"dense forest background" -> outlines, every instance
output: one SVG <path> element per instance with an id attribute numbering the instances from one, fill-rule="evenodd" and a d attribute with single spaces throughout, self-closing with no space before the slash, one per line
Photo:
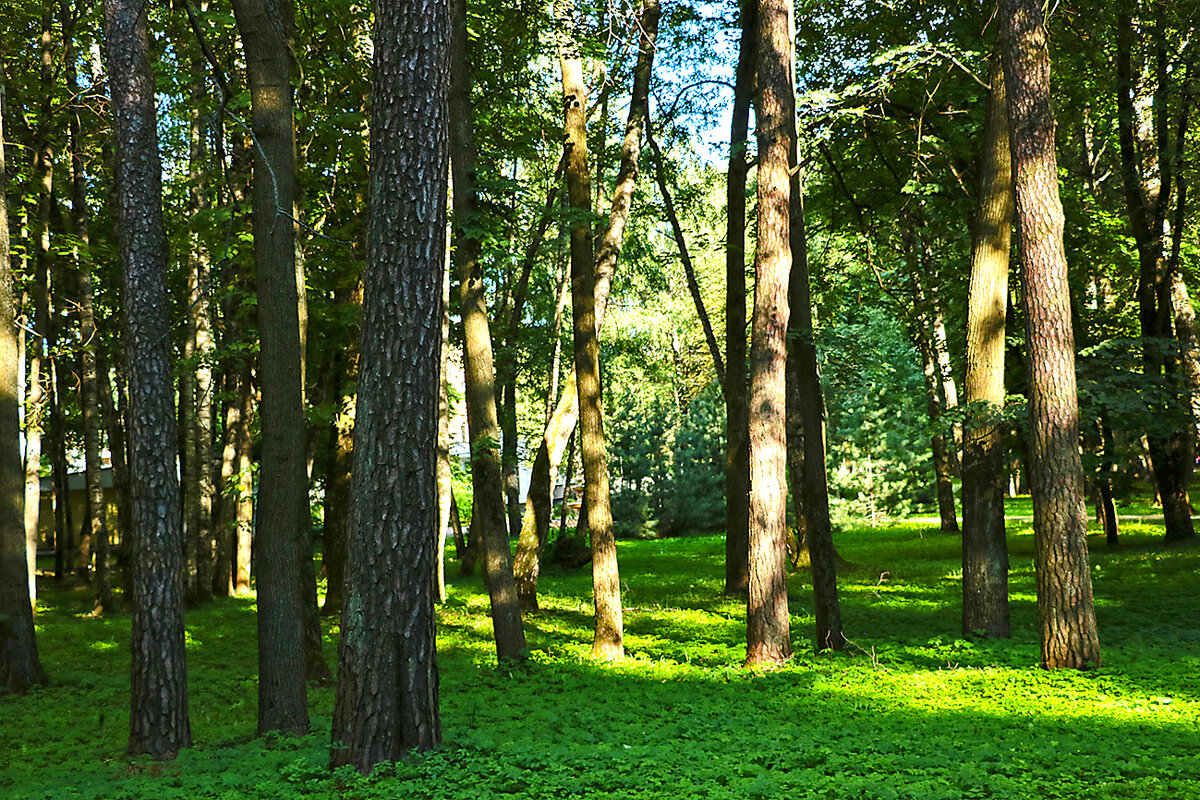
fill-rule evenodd
<path id="1" fill-rule="evenodd" d="M 0 22 L 4 194 L 15 340 L 7 358 L 23 437 L 3 457 L 23 464 L 24 489 L 6 484 L 25 547 L 28 591 L 36 597 L 37 551 L 46 575 L 86 582 L 100 616 L 139 596 L 162 599 L 147 563 L 174 577 L 188 606 L 258 590 L 261 730 L 308 731 L 304 679 L 329 680 L 318 613 L 341 615 L 345 644 L 334 736 L 364 770 L 381 755 L 356 742 L 347 703 L 367 703 L 369 679 L 346 679 L 346 665 L 383 657 L 356 626 L 381 608 L 357 593 L 367 573 L 412 595 L 412 624 L 432 634 L 432 600 L 445 597 L 447 536 L 463 571 L 485 574 L 499 659 L 528 656 L 521 614 L 537 609 L 540 565 L 594 566 L 597 655 L 621 656 L 621 592 L 612 540 L 722 531 L 728 538 L 725 593 L 749 596 L 752 663 L 760 586 L 754 553 L 760 472 L 764 298 L 790 288 L 764 269 L 764 255 L 780 236 L 791 272 L 788 380 L 786 459 L 781 412 L 775 474 L 789 503 L 779 518 L 793 568 L 813 564 L 818 647 L 844 648 L 833 573 L 839 529 L 914 515 L 936 516 L 940 533 L 983 530 L 980 513 L 1003 522 L 1003 506 L 973 499 L 972 448 L 986 430 L 997 444 L 983 482 L 1038 504 L 1045 396 L 1079 402 L 1065 482 L 1086 495 L 1110 544 L 1119 542 L 1118 502 L 1143 499 L 1162 511 L 1165 540 L 1194 538 L 1187 490 L 1200 450 L 1200 350 L 1191 295 L 1200 276 L 1200 230 L 1192 189 L 1197 173 L 1197 6 L 1156 0 L 1057 4 L 1043 11 L 1017 2 L 946 7 L 922 0 L 776 3 L 456 3 L 390 12 L 341 0 L 184 0 L 140 6 L 14 1 Z M 1040 124 L 1054 140 L 1068 296 L 1052 321 L 1064 326 L 1079 391 L 1041 377 L 1034 218 L 1026 215 L 1024 133 Z M 1003 117 L 1027 75 L 1006 24 L 1035 16 L 1052 66 L 1048 109 L 1012 123 L 1014 176 L 999 179 L 989 165 Z M 124 38 L 145 24 L 152 97 L 144 94 L 157 162 L 131 178 L 135 140 L 125 136 Z M 390 520 L 410 512 L 435 549 L 416 560 L 438 576 L 433 586 L 374 561 L 368 512 Z M 162 289 L 130 281 L 131 236 L 149 202 L 128 192 L 161 179 Z M 423 113 L 398 114 L 424 85 L 389 58 L 406 36 L 443 54 L 448 94 Z M 1010 254 L 1006 212 L 999 276 L 979 282 L 992 191 L 1013 200 L 1020 225 Z M 142 513 L 175 520 L 167 562 L 132 543 Z M 1000 286 L 990 357 L 976 345 L 985 293 Z M 438 745 L 433 722 L 408 720 L 396 751 Z M 150 455 L 180 487 L 147 501 Z M 131 751 L 174 752 L 189 739 L 158 730 Z M 379 25 L 412 14 L 437 28 L 425 37 Z M 154 416 L 143 391 L 157 371 L 170 385 Z M 786 45 L 772 61 L 765 25 L 778 17 Z M 1043 665 L 1096 666 L 1100 651 L 1058 664 L 1044 640 Z M 387 409 L 413 401 L 409 427 L 391 428 Z M 964 634 L 1008 635 L 1004 624 L 964 622 Z M 436 666 L 407 688 L 436 699 Z M 998 395 L 978 388 L 985 361 L 1002 385 Z M 426 461 L 435 498 L 411 490 Z M 388 168 L 403 188 L 390 203 L 380 192 Z M 1092 609 L 1085 544 L 1079 597 Z M 769 205 L 769 181 L 782 177 L 783 206 Z M 406 267 L 434 259 L 438 277 Z"/>

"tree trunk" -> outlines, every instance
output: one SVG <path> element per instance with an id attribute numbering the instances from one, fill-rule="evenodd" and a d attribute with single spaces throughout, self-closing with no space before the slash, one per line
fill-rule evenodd
<path id="1" fill-rule="evenodd" d="M 931 314 L 917 312 L 915 324 L 915 335 L 923 364 L 927 412 L 931 430 L 930 441 L 935 478 L 941 533 L 958 533 L 958 528 L 953 490 L 953 467 L 941 421 L 943 409 L 939 394 L 939 382 L 937 358 L 933 348 L 933 326 Z"/>
<path id="2" fill-rule="evenodd" d="M 1055 149 L 1055 118 L 1050 102 L 1050 62 L 1040 5 L 1034 0 L 1001 0 L 1000 30 L 1009 116 L 1016 217 L 1022 258 L 1030 398 L 1030 483 L 1034 515 L 1036 572 L 1042 667 L 1091 669 L 1100 666 L 1100 650 L 1095 618 L 1086 535 L 1087 519 L 1083 499 L 1073 338 L 1063 234 L 1064 217 L 1059 197 Z"/>
<path id="3" fill-rule="evenodd" d="M 254 557 L 258 591 L 259 662 L 259 733 L 274 730 L 301 735 L 309 730 L 306 688 L 306 661 L 304 566 L 309 527 L 303 388 L 302 306 L 304 299 L 295 241 L 296 181 L 292 82 L 295 71 L 293 49 L 294 7 L 290 1 L 236 0 L 233 6 L 243 44 L 250 87 L 254 136 L 253 223 L 259 318 L 262 452 L 260 461 L 259 508 Z"/>
<path id="4" fill-rule="evenodd" d="M 118 562 L 122 567 L 122 579 L 124 591 L 124 603 L 128 604 L 132 591 L 130 563 L 130 534 L 132 530 L 132 498 L 127 456 L 128 451 L 124 424 L 117 404 L 114 400 L 114 392 L 109 373 L 109 366 L 103 350 L 97 349 L 97 370 L 99 402 L 111 460 L 114 490 L 117 500 L 117 532 L 119 537 Z"/>
<path id="5" fill-rule="evenodd" d="M 813 325 L 806 222 L 804 214 L 803 187 L 797 144 L 794 138 L 791 147 L 791 174 L 789 208 L 789 241 L 792 260 L 788 286 L 789 313 L 786 358 L 787 459 L 794 494 L 805 513 L 803 542 L 807 546 L 813 586 L 815 623 L 814 642 L 816 650 L 845 650 L 846 642 L 842 628 L 836 577 L 837 554 L 834 548 L 829 508 L 824 429 L 824 407 Z M 794 442 L 794 433 L 799 433 L 800 441 Z M 800 456 L 793 455 L 794 449 L 803 452 Z"/>
<path id="6" fill-rule="evenodd" d="M 447 92 L 449 77 L 448 13 L 441 0 L 376 0 L 374 87 L 371 126 L 371 182 L 354 455 L 352 513 L 347 551 L 347 577 L 333 727 L 332 766 L 349 765 L 366 774 L 378 762 L 400 760 L 408 751 L 434 749 L 441 744 L 433 596 L 434 543 L 430 533 L 437 520 L 436 457 L 442 274 L 446 244 Z"/>
<path id="7" fill-rule="evenodd" d="M 470 232 L 478 223 L 474 181 L 475 147 L 471 107 L 465 0 L 450 0 L 450 68 L 449 105 L 454 209 L 455 265 L 459 274 L 467 409 L 474 494 L 471 526 L 483 546 L 485 573 L 498 658 L 502 661 L 524 659 L 525 639 L 512 567 L 505 516 L 500 431 L 496 405 L 496 386 L 491 337 L 480 258 L 481 240 Z"/>
<path id="8" fill-rule="evenodd" d="M 50 324 L 49 306 L 50 218 L 53 183 L 53 150 L 50 138 L 49 120 L 53 75 L 53 41 L 51 37 L 52 15 L 47 7 L 43 12 L 41 42 L 41 80 L 43 91 L 41 120 L 37 133 L 34 156 L 34 173 L 38 186 L 37 219 L 33 238 L 36 242 L 33 329 L 38 332 L 27 341 L 26 361 L 29 374 L 24 421 L 24 516 L 28 590 L 31 601 L 36 600 L 36 552 L 38 540 L 41 493 L 40 471 L 47 402 L 43 373 L 44 338 Z M 57 556 L 55 577 L 61 579 L 65 573 L 63 543 L 56 533 L 55 544 Z"/>
<path id="9" fill-rule="evenodd" d="M 441 322 L 441 330 L 437 451 L 437 475 L 438 509 L 437 526 L 434 535 L 438 544 L 436 567 L 438 598 L 443 604 L 446 599 L 445 550 L 446 530 L 450 520 L 453 497 L 453 480 L 450 459 L 450 412 L 448 378 L 449 353 L 451 348 L 449 311 L 450 303 L 450 270 L 446 269 L 443 277 L 442 292 L 443 312 Z M 460 548 L 457 555 L 463 555 Z"/>
<path id="10" fill-rule="evenodd" d="M 237 471 L 235 524 L 234 529 L 235 539 L 234 550 L 236 557 L 233 572 L 235 595 L 248 595 L 251 591 L 251 583 L 254 530 L 254 503 L 252 457 L 253 440 L 250 425 L 250 420 L 256 399 L 251 384 L 251 370 L 248 363 L 241 367 L 240 383 L 242 387 L 239 399 L 242 405 L 237 440 Z"/>
<path id="11" fill-rule="evenodd" d="M 29 592 L 30 574 L 27 558 L 23 502 L 23 472 L 20 455 L 19 386 L 20 380 L 13 274 L 10 256 L 7 205 L 7 178 L 4 145 L 3 119 L 6 111 L 6 84 L 4 68 L 0 65 L 0 455 L 0 606 L 0 693 L 25 694 L 31 686 L 45 684 L 46 678 L 38 655 L 33 617 L 33 598 Z"/>
<path id="12" fill-rule="evenodd" d="M 167 321 L 166 275 L 168 252 L 162 213 L 161 168 L 156 130 L 154 81 L 150 66 L 145 5 L 127 0 L 108 0 L 103 8 L 115 146 L 115 175 L 120 253 L 124 277 L 125 343 L 131 405 L 129 437 L 131 442 L 132 516 L 130 567 L 133 573 L 130 753 L 169 757 L 191 744 L 186 682 L 181 564 L 183 546 L 175 458 L 176 433 Z"/>
<path id="13" fill-rule="evenodd" d="M 214 345 L 212 335 L 208 301 L 209 259 L 196 231 L 190 233 L 187 269 L 189 294 L 187 311 L 186 346 L 192 360 L 186 367 L 190 394 L 184 398 L 188 428 L 185 432 L 187 469 L 184 490 L 185 530 L 189 540 L 188 549 L 195 566 L 195 577 L 189 600 L 197 603 L 212 599 L 215 547 L 212 521 L 214 491 L 212 456 L 213 437 L 212 422 L 213 381 L 211 359 Z M 207 161 L 207 127 L 201 107 L 206 87 L 202 60 L 193 56 L 191 67 L 193 76 L 191 91 L 189 175 L 189 212 L 192 217 L 203 213 L 209 203 L 203 188 Z M 201 2 L 201 14 L 207 10 L 207 3 Z"/>
<path id="14" fill-rule="evenodd" d="M 1003 432 L 1000 422 L 1005 400 L 1004 370 L 1005 336 L 1013 206 L 1007 107 L 1000 53 L 991 57 L 990 84 L 980 160 L 980 189 L 973 226 L 968 303 L 966 397 L 969 412 L 964 425 L 962 492 L 963 536 L 962 552 L 963 634 L 1001 638 L 1010 636 L 1008 597 L 1008 559 L 1003 500 L 1004 483 Z"/>
<path id="15" fill-rule="evenodd" d="M 83 421 L 86 490 L 88 499 L 86 528 L 95 547 L 94 614 L 100 614 L 113 610 L 109 558 L 109 537 L 106 508 L 101 477 L 101 425 L 97 365 L 97 348 L 99 337 L 96 325 L 93 293 L 91 256 L 83 156 L 82 129 L 79 108 L 75 105 L 68 116 L 71 160 L 71 221 L 76 242 L 75 251 L 76 283 L 79 307 L 81 348 L 80 404 Z M 65 70 L 68 91 L 73 98 L 78 92 L 78 83 L 74 58 L 74 43 L 69 30 L 63 33 L 66 40 Z"/>
<path id="16" fill-rule="evenodd" d="M 743 0 L 741 7 L 741 32 L 732 117 L 730 157 L 727 174 L 726 299 L 725 343 L 726 353 L 726 459 L 725 482 L 726 510 L 725 595 L 745 595 L 748 589 L 749 495 L 750 490 L 747 369 L 746 362 L 746 260 L 745 243 L 748 121 L 755 81 L 758 17 L 758 0 Z"/>
<path id="17" fill-rule="evenodd" d="M 1169 378 L 1170 367 L 1165 345 L 1170 336 L 1170 282 L 1164 250 L 1167 236 L 1166 209 L 1172 193 L 1170 141 L 1164 99 L 1157 92 L 1166 92 L 1164 69 L 1154 100 L 1154 162 L 1157 168 L 1144 175 L 1135 139 L 1134 79 L 1131 53 L 1136 32 L 1126 6 L 1117 15 L 1116 69 L 1118 84 L 1117 98 L 1121 169 L 1127 210 L 1139 260 L 1137 292 L 1139 325 L 1143 343 L 1143 370 L 1149 384 L 1158 384 Z M 1184 457 L 1186 446 L 1181 431 L 1152 428 L 1147 431 L 1151 463 L 1164 517 L 1165 537 L 1168 541 L 1189 539 L 1195 536 L 1187 496 L 1187 467 Z M 1178 410 L 1173 408 L 1152 409 L 1160 415 L 1169 415 Z M 1164 59 L 1163 44 L 1159 42 L 1157 56 L 1160 62 Z"/>
<path id="18" fill-rule="evenodd" d="M 600 332 L 615 271 L 624 242 L 624 230 L 631 206 L 637 175 L 637 162 L 648 105 L 649 80 L 652 69 L 653 41 L 657 34 L 658 4 L 643 6 L 638 63 L 635 70 L 621 161 L 607 226 L 594 253 L 594 309 L 596 336 Z M 531 469 L 530 486 L 515 559 L 515 571 L 521 606 L 527 609 L 537 609 L 536 591 L 540 567 L 540 547 L 546 540 L 552 509 L 552 491 L 558 467 L 579 415 L 577 387 L 577 370 L 573 368 L 563 387 L 562 394 L 548 422 Z M 568 200 L 574 208 L 590 210 L 590 196 L 587 202 Z M 576 145 L 567 144 L 568 174 L 570 173 L 569 159 L 575 156 Z M 583 158 L 586 163 L 586 142 L 583 142 Z M 577 293 L 572 277 L 572 298 Z M 574 272 L 574 252 L 572 248 L 572 276 Z"/>
<path id="19" fill-rule="evenodd" d="M 1171 269 L 1172 305 L 1175 332 L 1179 347 L 1179 358 L 1189 413 L 1189 428 L 1185 443 L 1183 459 L 1189 485 L 1200 446 L 1200 345 L 1197 334 L 1196 316 L 1183 275 L 1178 269 Z"/>
<path id="20" fill-rule="evenodd" d="M 790 243 L 790 158 L 794 135 L 794 92 L 791 81 L 792 42 L 790 36 L 792 5 L 790 0 L 760 0 L 758 24 L 758 89 L 756 112 L 759 161 L 757 187 L 757 245 L 755 257 L 755 291 L 750 364 L 749 427 L 750 476 L 749 577 L 747 637 L 747 665 L 780 664 L 792 657 L 786 581 L 786 335 L 789 321 L 788 282 L 792 266 Z"/>

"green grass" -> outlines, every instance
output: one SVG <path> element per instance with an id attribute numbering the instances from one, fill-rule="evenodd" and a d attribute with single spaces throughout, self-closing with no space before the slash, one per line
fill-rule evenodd
<path id="1" fill-rule="evenodd" d="M 909 798 L 1200 798 L 1200 577 L 1200 548 L 1164 546 L 1151 525 L 1125 525 L 1123 546 L 1113 551 L 1093 536 L 1093 568 L 1105 666 L 1094 673 L 1047 673 L 1037 667 L 1031 531 L 1020 522 L 1010 527 L 1014 639 L 1005 642 L 965 641 L 959 633 L 959 542 L 914 523 L 839 533 L 839 551 L 852 565 L 839 576 L 842 607 L 852 653 L 839 656 L 810 654 L 811 588 L 802 574 L 790 579 L 795 660 L 778 671 L 760 675 L 744 669 L 744 605 L 721 596 L 723 543 L 714 536 L 620 543 L 629 660 L 612 666 L 590 660 L 590 577 L 587 571 L 543 576 L 543 611 L 526 618 L 532 658 L 525 668 L 496 667 L 480 579 L 451 577 L 449 600 L 440 612 L 439 646 L 445 748 L 364 777 L 326 770 L 332 688 L 311 688 L 313 734 L 302 739 L 255 739 L 256 665 L 253 600 L 221 600 L 188 614 L 191 717 L 196 746 L 170 763 L 126 758 L 129 616 L 86 619 L 87 592 L 44 585 L 38 644 L 54 684 L 25 698 L 0 698 L 0 797 L 25 800 L 87 798 L 454 798 Z M 336 631 L 327 632 L 328 659 L 336 653 Z"/>

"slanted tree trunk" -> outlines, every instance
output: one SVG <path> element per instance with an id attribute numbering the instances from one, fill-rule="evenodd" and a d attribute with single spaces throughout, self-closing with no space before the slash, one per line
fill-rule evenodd
<path id="1" fill-rule="evenodd" d="M 719 346 L 703 301 L 686 241 L 663 170 L 663 156 L 652 133 L 651 126 L 647 122 L 646 139 L 652 153 L 655 177 L 663 200 L 665 212 L 671 227 L 690 294 L 693 300 L 712 359 L 720 388 L 724 393 L 725 381 L 725 372 Z"/>
<path id="2" fill-rule="evenodd" d="M 792 655 L 786 584 L 786 336 L 789 318 L 788 281 L 792 266 L 790 242 L 790 159 L 794 134 L 794 96 L 791 78 L 792 43 L 790 38 L 791 0 L 760 0 L 757 45 L 758 85 L 756 112 L 759 161 L 758 173 L 757 247 L 755 257 L 755 290 L 750 365 L 749 427 L 750 471 L 749 582 L 746 664 L 769 665 L 784 663 Z"/>
<path id="3" fill-rule="evenodd" d="M 24 478 L 20 455 L 19 386 L 20 382 L 13 274 L 9 249 L 9 230 L 7 210 L 7 177 L 5 157 L 3 120 L 6 110 L 6 83 L 3 63 L 0 59 L 0 693 L 24 694 L 32 686 L 45 684 L 46 678 L 38 655 L 33 617 L 33 598 L 30 594 L 23 507 Z"/>
<path id="4" fill-rule="evenodd" d="M 1041 8 L 1035 0 L 1002 0 L 999 19 L 1009 118 L 1016 215 L 1022 259 L 1030 401 L 1030 484 L 1034 515 L 1035 557 L 1042 667 L 1089 669 L 1100 666 L 1100 650 L 1095 618 L 1086 535 L 1087 519 L 1083 500 L 1073 336 L 1063 235 L 1064 215 L 1059 197 L 1055 149 L 1055 117 L 1050 101 L 1050 63 Z"/>
<path id="5" fill-rule="evenodd" d="M 824 407 L 813 324 L 806 222 L 804 214 L 803 189 L 797 143 L 794 137 L 791 146 L 791 177 L 789 207 L 789 241 L 792 260 L 788 288 L 789 313 L 786 360 L 787 459 L 793 492 L 805 514 L 803 543 L 807 545 L 813 585 L 815 626 L 814 641 L 816 650 L 845 650 L 846 642 L 842 627 L 836 577 L 837 554 L 834 547 L 829 508 L 824 429 Z M 794 433 L 800 433 L 800 442 L 794 442 Z M 793 456 L 793 450 L 800 450 L 803 455 Z"/>
<path id="6" fill-rule="evenodd" d="M 498 658 L 502 660 L 522 660 L 525 641 L 507 534 L 500 444 L 501 432 L 497 416 L 495 370 L 480 256 L 481 240 L 470 231 L 478 225 L 474 180 L 475 146 L 470 101 L 471 82 L 468 57 L 465 0 L 450 0 L 450 83 L 449 104 L 455 239 L 454 261 L 460 280 L 460 295 L 464 337 L 464 365 L 473 486 L 472 528 L 483 547 L 485 573 Z"/>
<path id="7" fill-rule="evenodd" d="M 1000 421 L 1005 399 L 1004 373 L 1005 335 L 1013 206 L 1007 106 L 1000 55 L 998 51 L 991 57 L 990 84 L 980 160 L 980 187 L 973 226 L 968 303 L 966 397 L 969 408 L 965 424 L 962 468 L 963 540 L 962 550 L 963 578 L 963 633 L 1002 638 L 1010 636 L 1008 597 L 1008 560 L 1003 501 L 1004 483 L 1003 432 Z"/>
<path id="8" fill-rule="evenodd" d="M 162 213 L 161 166 L 158 152 L 154 81 L 150 66 L 145 4 L 125 0 L 109 0 L 103 5 L 115 147 L 115 175 L 119 244 L 124 279 L 125 345 L 131 406 L 130 421 L 132 496 L 132 528 L 129 532 L 132 575 L 132 679 L 129 753 L 169 757 L 191 744 L 186 684 L 181 563 L 183 544 L 179 512 L 179 486 L 175 468 L 176 436 L 167 321 L 166 275 L 168 252 Z"/>
<path id="9" fill-rule="evenodd" d="M 253 223 L 259 317 L 262 448 L 258 504 L 265 512 L 258 515 L 255 556 L 258 593 L 259 660 L 259 733 L 274 730 L 301 735 L 308 731 L 305 618 L 304 557 L 308 553 L 309 511 L 303 387 L 302 305 L 304 301 L 302 274 L 298 268 L 294 222 L 296 215 L 296 177 L 292 82 L 295 71 L 293 44 L 294 7 L 290 0 L 236 0 L 233 6 L 243 44 L 250 87 L 254 136 Z"/>
<path id="10" fill-rule="evenodd" d="M 430 534 L 437 519 L 436 454 L 442 275 L 445 249 L 449 58 L 448 13 L 442 0 L 376 0 L 374 85 L 371 124 L 371 184 L 354 448 L 353 499 L 347 551 L 347 576 L 333 726 L 332 766 L 350 765 L 366 774 L 378 762 L 399 760 L 410 751 L 434 749 L 441 744 L 434 614 L 434 541 Z"/>
<path id="11" fill-rule="evenodd" d="M 746 358 L 746 260 L 745 245 L 748 120 L 755 80 L 759 0 L 744 0 L 741 5 L 741 34 L 732 113 L 730 157 L 727 174 L 726 300 L 725 342 L 726 358 L 726 460 L 725 483 L 726 511 L 725 595 L 744 595 L 748 588 L 749 470 L 748 392 Z"/>
<path id="12" fill-rule="evenodd" d="M 638 171 L 641 136 L 648 110 L 648 97 L 659 11 L 658 3 L 646 3 L 641 11 L 639 55 L 635 70 L 621 160 L 607 226 L 594 252 L 594 311 L 596 336 L 600 332 L 613 279 L 624 241 L 624 231 L 631 207 Z M 536 594 L 542 544 L 546 541 L 552 510 L 552 489 L 562 456 L 579 417 L 577 366 L 564 383 L 562 394 L 551 416 L 532 464 L 529 492 L 515 559 L 515 571 L 522 608 L 537 609 Z M 587 155 L 585 142 L 566 145 L 567 173 L 570 178 L 570 160 L 581 146 L 585 163 Z M 568 180 L 568 197 L 570 205 L 578 210 L 590 209 L 591 200 L 571 199 Z M 575 297 L 574 246 L 572 242 L 572 297 Z M 580 65 L 580 78 L 573 86 L 585 92 Z M 564 62 L 560 44 L 560 65 Z M 586 127 L 586 119 L 578 123 Z"/>

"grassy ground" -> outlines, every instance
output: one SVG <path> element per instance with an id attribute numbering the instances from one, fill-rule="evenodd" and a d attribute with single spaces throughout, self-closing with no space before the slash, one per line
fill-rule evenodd
<path id="1" fill-rule="evenodd" d="M 445 748 L 365 778 L 326 770 L 332 688 L 311 688 L 313 734 L 303 739 L 255 739 L 256 677 L 254 602 L 245 598 L 219 601 L 188 614 L 190 701 L 195 747 L 168 764 L 124 757 L 128 718 L 128 615 L 86 619 L 87 593 L 45 585 L 37 635 L 53 685 L 24 698 L 0 698 L 0 797 L 25 800 L 85 798 L 492 798 L 902 798 L 1200 798 L 1200 548 L 1166 548 L 1150 525 L 1127 524 L 1117 551 L 1093 537 L 1093 569 L 1105 665 L 1095 673 L 1047 673 L 1037 668 L 1031 533 L 1025 522 L 1010 526 L 1014 639 L 1003 643 L 964 641 L 959 633 L 959 541 L 912 523 L 839 533 L 839 551 L 852 565 L 840 575 L 842 608 L 853 652 L 839 656 L 809 654 L 811 590 L 802 574 L 790 579 L 796 659 L 770 675 L 744 671 L 744 606 L 721 596 L 723 542 L 714 536 L 620 543 L 629 660 L 613 667 L 590 661 L 590 576 L 585 572 L 544 576 L 544 610 L 527 618 L 532 661 L 522 669 L 496 668 L 480 579 L 453 577 L 438 629 Z M 328 630 L 327 657 L 336 653 L 336 630 Z"/>

